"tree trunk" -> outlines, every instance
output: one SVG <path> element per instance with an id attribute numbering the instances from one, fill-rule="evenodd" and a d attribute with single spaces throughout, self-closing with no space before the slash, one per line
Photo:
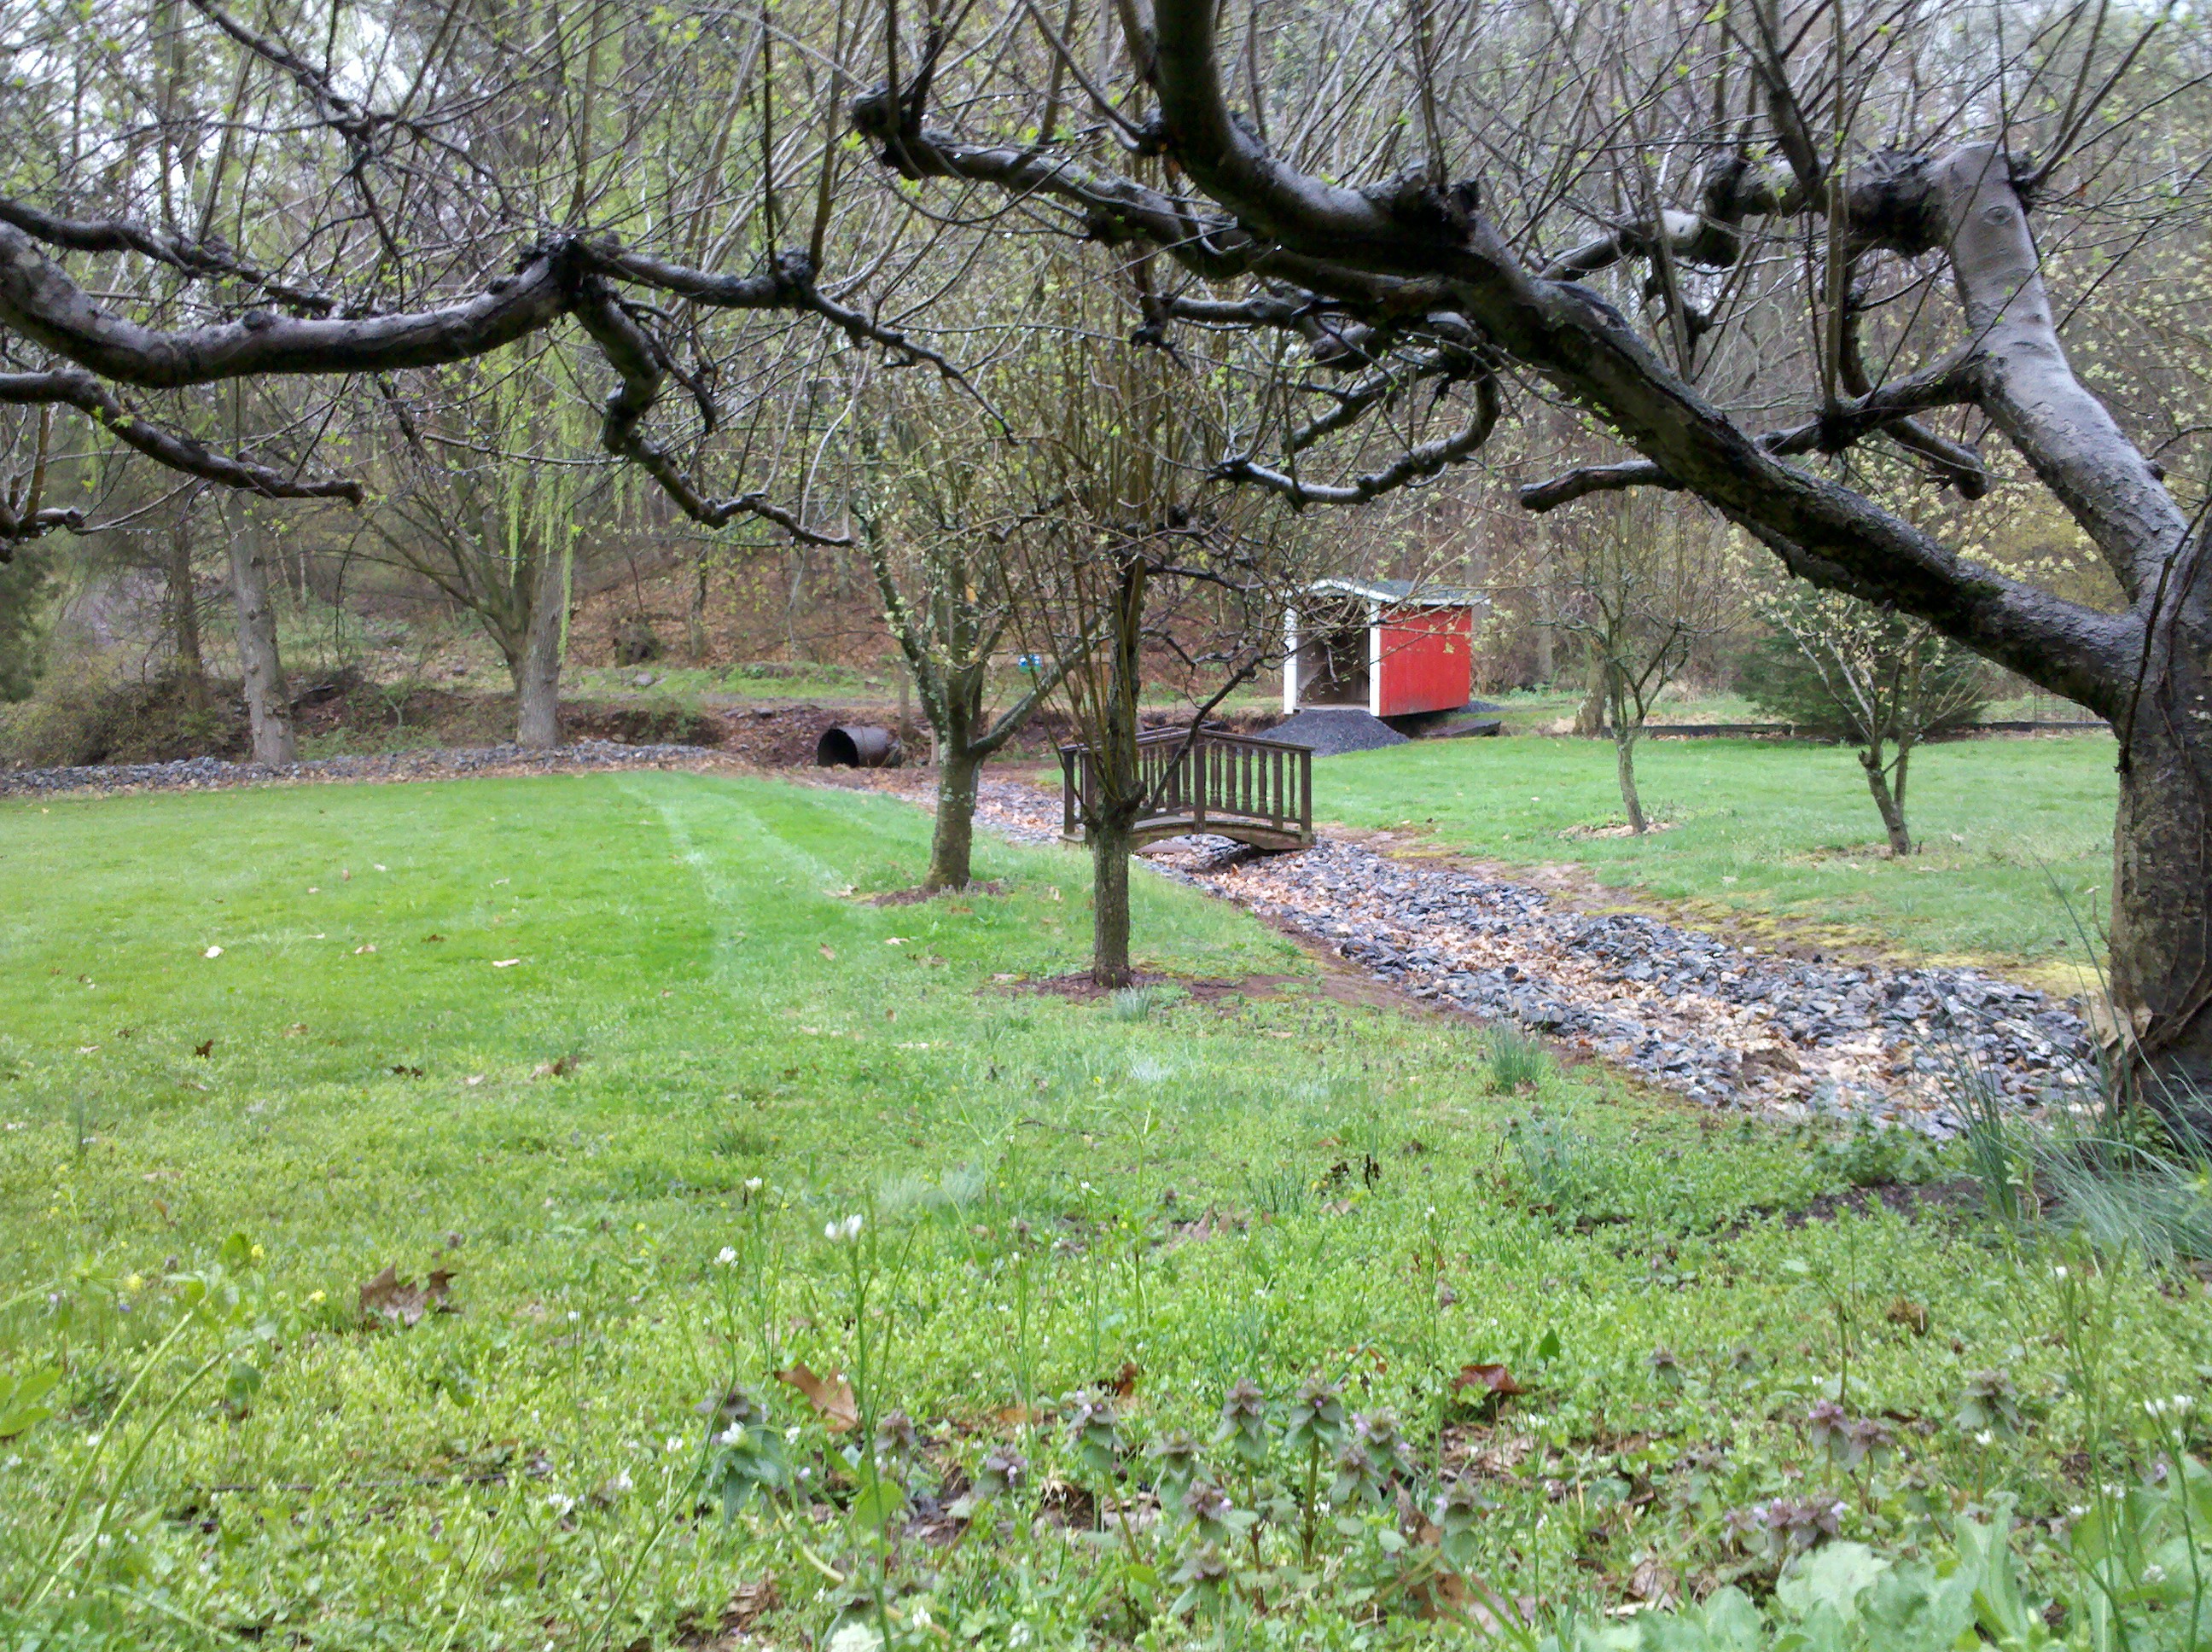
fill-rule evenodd
<path id="1" fill-rule="evenodd" d="M 1632 833 L 1640 836 L 1647 833 L 1648 824 L 1641 803 L 1634 771 L 1633 752 L 1637 731 L 1631 726 L 1626 719 L 1616 716 L 1613 733 L 1616 752 L 1618 778 L 1625 810 Z"/>
<path id="2" fill-rule="evenodd" d="M 695 586 L 687 616 L 687 642 L 689 657 L 695 666 L 704 666 L 708 662 L 708 643 L 706 623 L 706 611 L 709 589 L 709 562 L 702 554 L 697 564 Z"/>
<path id="3" fill-rule="evenodd" d="M 1603 729 L 1607 703 L 1607 672 L 1603 657 L 1594 650 L 1589 661 L 1584 695 L 1575 714 L 1572 732 L 1577 736 L 1594 737 Z"/>
<path id="4" fill-rule="evenodd" d="M 1901 783 L 1897 793 L 1893 793 L 1882 758 L 1879 742 L 1857 754 L 1887 834 L 1889 855 L 1898 859 L 1910 855 L 1913 849 L 1903 811 Z M 1905 754 L 1899 753 L 1899 775 L 1901 782 Z"/>
<path id="5" fill-rule="evenodd" d="M 177 669 L 185 686 L 187 707 L 196 712 L 208 709 L 209 697 L 204 652 L 192 573 L 191 530 L 188 509 L 180 505 L 172 521 L 169 559 L 165 574 L 170 598 Z"/>
<path id="6" fill-rule="evenodd" d="M 559 744 L 558 699 L 565 586 L 561 556 L 550 550 L 542 554 L 530 573 L 529 610 L 522 649 L 511 669 L 514 680 L 517 706 L 517 744 L 529 750 L 551 749 Z"/>
<path id="7" fill-rule="evenodd" d="M 2111 981 L 2132 1072 L 2142 1096 L 2170 1119 L 2212 1140 L 2212 725 L 2205 720 L 2212 674 L 2208 672 L 2206 638 L 2193 625 L 2172 641 L 2166 659 L 2152 658 L 2121 761 L 2110 943 Z"/>
<path id="8" fill-rule="evenodd" d="M 268 564 L 259 533 L 243 502 L 234 502 L 229 556 L 239 623 L 239 649 L 252 732 L 253 762 L 273 766 L 289 765 L 297 759 L 288 692 L 281 667 L 274 615 L 268 597 Z"/>
<path id="9" fill-rule="evenodd" d="M 929 866 L 922 886 L 927 892 L 965 889 L 970 880 L 974 812 L 976 805 L 981 763 L 971 753 L 968 740 L 964 738 L 939 742 L 936 812 Z"/>
<path id="10" fill-rule="evenodd" d="M 1094 882 L 1091 980 L 1103 988 L 1119 989 L 1129 986 L 1133 979 L 1130 960 L 1129 837 L 1127 823 L 1117 818 L 1093 823 L 1091 832 Z"/>

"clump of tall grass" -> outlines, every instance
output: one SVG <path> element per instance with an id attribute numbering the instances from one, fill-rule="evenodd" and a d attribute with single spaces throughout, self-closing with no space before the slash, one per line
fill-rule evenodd
<path id="1" fill-rule="evenodd" d="M 1541 1041 L 1509 1023 L 1491 1027 L 1486 1036 L 1486 1061 L 1491 1089 L 1506 1094 L 1539 1088 L 1551 1069 L 1551 1059 Z"/>
<path id="2" fill-rule="evenodd" d="M 1968 1165 L 1990 1217 L 2011 1227 L 2041 1225 L 2076 1235 L 2106 1256 L 2131 1251 L 2153 1267 L 2212 1259 L 2212 1157 L 2203 1140 L 2182 1127 L 2171 1127 L 2142 1104 L 2061 1112 L 2040 1127 L 2020 1116 L 1985 1078 L 1970 1073 L 1962 1087 L 1968 1122 L 1964 1139 Z M 2184 1117 L 2201 1108 L 2200 1102 L 2165 1110 Z"/>
<path id="3" fill-rule="evenodd" d="M 1106 1004 L 1107 1013 L 1116 1021 L 1139 1022 L 1149 1020 L 1157 1011 L 1170 1006 L 1188 996 L 1183 988 L 1169 984 L 1157 983 L 1120 989 L 1109 994 Z"/>

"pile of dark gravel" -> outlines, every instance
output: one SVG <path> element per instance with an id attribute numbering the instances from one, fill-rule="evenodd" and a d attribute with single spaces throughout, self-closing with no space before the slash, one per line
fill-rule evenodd
<path id="1" fill-rule="evenodd" d="M 1317 708 L 1301 711 L 1284 722 L 1265 730 L 1263 738 L 1309 747 L 1316 757 L 1376 749 L 1407 743 L 1408 738 L 1361 708 Z"/>

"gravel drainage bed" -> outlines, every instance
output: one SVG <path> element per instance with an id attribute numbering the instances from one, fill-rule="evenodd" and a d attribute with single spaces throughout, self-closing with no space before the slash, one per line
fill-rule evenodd
<path id="1" fill-rule="evenodd" d="M 1158 871 L 1241 905 L 1310 938 L 1416 997 L 1491 1019 L 1515 1022 L 1710 1106 L 1753 1108 L 1783 1116 L 1881 1120 L 1948 1137 L 1964 1127 L 1964 1090 L 1981 1084 L 2021 1106 L 2069 1101 L 2095 1083 L 2090 1029 L 2069 1005 L 1976 970 L 1814 962 L 1743 946 L 1644 916 L 1572 911 L 1539 890 L 1452 868 L 1397 860 L 1361 846 L 1328 838 L 1306 853 L 1260 858 L 1220 838 L 1185 838 L 1157 846 L 1145 857 Z M 1018 784 L 985 782 L 978 817 L 1010 838 L 1057 841 L 1057 801 Z"/>

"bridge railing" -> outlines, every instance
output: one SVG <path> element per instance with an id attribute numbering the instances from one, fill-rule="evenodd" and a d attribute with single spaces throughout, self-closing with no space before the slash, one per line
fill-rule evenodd
<path id="1" fill-rule="evenodd" d="M 1187 833 L 1212 833 L 1275 847 L 1312 843 L 1311 750 L 1306 746 L 1208 728 L 1192 735 L 1188 730 L 1168 729 L 1142 734 L 1135 742 L 1146 805 L 1133 829 L 1133 836 L 1145 841 Z M 1063 773 L 1063 836 L 1080 841 L 1098 796 L 1094 756 L 1086 745 L 1061 746 Z"/>

